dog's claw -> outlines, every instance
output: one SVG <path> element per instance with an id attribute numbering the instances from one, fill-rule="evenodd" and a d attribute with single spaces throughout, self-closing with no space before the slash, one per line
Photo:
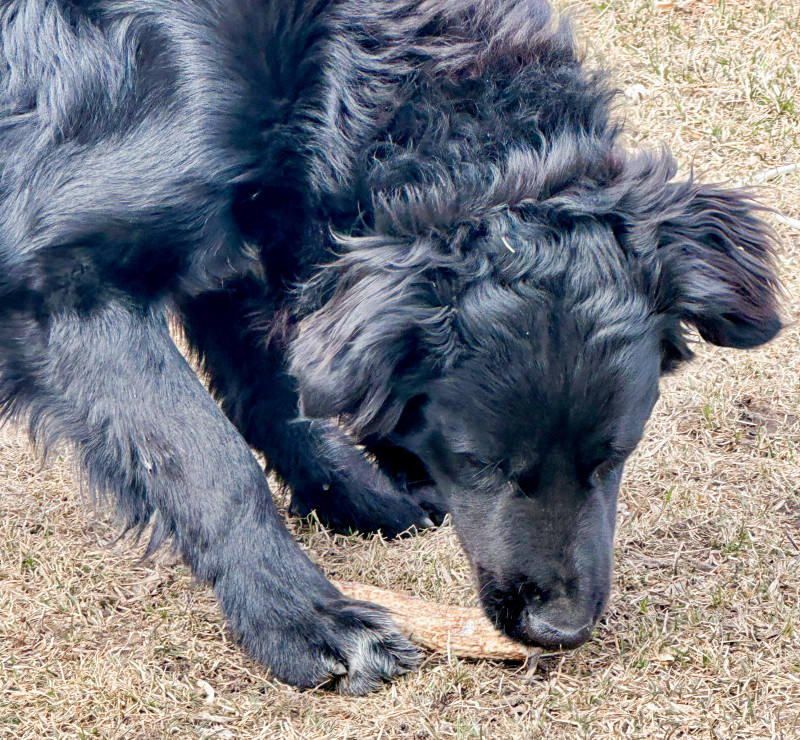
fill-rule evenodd
<path id="1" fill-rule="evenodd" d="M 342 676 L 347 674 L 348 670 L 346 666 L 343 663 L 339 662 L 333 666 L 332 671 L 332 675 L 337 677 Z"/>

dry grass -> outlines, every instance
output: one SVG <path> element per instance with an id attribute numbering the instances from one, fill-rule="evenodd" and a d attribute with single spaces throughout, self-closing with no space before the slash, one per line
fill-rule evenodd
<path id="1" fill-rule="evenodd" d="M 0 439 L 0 737 L 35 739 L 52 737 L 353 739 L 392 738 L 800 738 L 800 469 L 795 458 L 799 450 L 800 330 L 795 324 L 765 350 L 744 354 L 701 347 L 696 363 L 668 381 L 643 443 L 626 476 L 620 511 L 615 584 L 610 606 L 593 642 L 573 653 L 542 658 L 533 677 L 501 665 L 431 658 L 422 670 L 365 699 L 350 699 L 280 686 L 232 647 L 209 590 L 193 585 L 185 567 L 164 562 L 141 564 L 132 543 L 111 544 L 115 530 L 83 508 L 64 460 L 41 471 L 24 439 L 8 430 Z M 643 86 L 644 100 L 625 109 L 633 144 L 668 142 L 682 162 L 715 179 L 741 180 L 800 158 L 800 61 L 800 5 L 779 0 L 697 0 L 691 1 L 611 0 L 578 10 L 593 55 L 611 67 L 624 87 Z M 446 602 L 472 603 L 467 566 L 448 527 L 397 543 L 332 537 L 317 528 L 297 528 L 302 545 L 334 576 L 408 590 Z M 794 320 L 800 294 L 800 234 L 778 223 L 784 242 L 781 258 Z M 764 197 L 790 217 L 800 218 L 800 173 L 775 178 Z"/>

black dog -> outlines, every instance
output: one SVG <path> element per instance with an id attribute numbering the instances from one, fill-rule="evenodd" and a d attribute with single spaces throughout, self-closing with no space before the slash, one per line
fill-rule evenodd
<path id="1" fill-rule="evenodd" d="M 397 532 L 429 524 L 448 508 L 475 569 L 485 609 L 500 627 L 517 639 L 546 646 L 576 647 L 589 637 L 609 592 L 616 496 L 622 469 L 657 399 L 659 375 L 690 357 L 684 327 L 691 324 L 710 343 L 745 348 L 765 343 L 779 331 L 770 234 L 747 193 L 672 180 L 676 168 L 668 153 L 630 156 L 620 149 L 604 78 L 583 69 L 566 26 L 553 23 L 543 0 L 6 0 L 0 12 L 0 396 L 3 416 L 26 422 L 41 447 L 70 442 L 92 490 L 113 500 L 130 528 L 154 521 L 153 548 L 171 538 L 199 577 L 211 583 L 245 649 L 287 682 L 306 687 L 332 679 L 341 692 L 362 693 L 415 665 L 416 652 L 376 607 L 342 598 L 287 535 L 248 442 L 291 487 L 296 511 L 316 510 L 333 528 Z M 220 410 L 176 349 L 167 330 L 166 314 L 179 315 L 225 413 Z"/>

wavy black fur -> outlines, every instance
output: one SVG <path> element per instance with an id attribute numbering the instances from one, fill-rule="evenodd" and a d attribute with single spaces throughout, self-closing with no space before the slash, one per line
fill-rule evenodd
<path id="1" fill-rule="evenodd" d="M 342 599 L 284 530 L 249 442 L 290 487 L 299 513 L 315 510 L 331 527 L 397 534 L 411 526 L 428 526 L 449 508 L 477 575 L 486 609 L 499 626 L 522 641 L 570 647 L 587 639 L 608 595 L 616 494 L 621 470 L 656 399 L 659 374 L 690 356 L 685 330 L 693 325 L 707 341 L 749 348 L 766 342 L 780 329 L 770 231 L 759 218 L 760 207 L 747 192 L 673 180 L 676 168 L 668 152 L 632 155 L 620 149 L 611 110 L 613 94 L 602 75 L 584 69 L 568 28 L 539 0 L 11 0 L 0 7 L 0 407 L 3 417 L 27 424 L 42 450 L 69 443 L 93 492 L 113 500 L 128 528 L 156 522 L 152 548 L 171 538 L 200 578 L 212 584 L 243 647 L 285 680 L 303 687 L 331 681 L 343 692 L 362 693 L 415 665 L 416 652 L 376 607 Z M 177 314 L 210 379 L 220 410 L 173 345 L 165 323 Z M 366 443 L 370 460 L 352 443 Z"/>

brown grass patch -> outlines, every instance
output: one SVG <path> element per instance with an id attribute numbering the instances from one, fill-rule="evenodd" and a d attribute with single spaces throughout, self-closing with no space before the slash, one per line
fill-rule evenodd
<path id="1" fill-rule="evenodd" d="M 0 436 L 0 737 L 34 739 L 57 737 L 349 739 L 408 738 L 786 738 L 800 737 L 800 413 L 800 330 L 795 323 L 763 351 L 740 353 L 700 347 L 695 364 L 668 380 L 645 439 L 626 475 L 620 509 L 615 583 L 610 606 L 594 640 L 574 653 L 542 657 L 533 677 L 498 664 L 431 658 L 422 670 L 363 700 L 299 691 L 278 684 L 231 645 L 210 591 L 193 584 L 185 567 L 165 560 L 142 564 L 132 542 L 112 543 L 117 531 L 82 505 L 65 460 L 41 470 L 24 439 L 9 429 Z M 686 170 L 691 163 L 708 179 L 742 181 L 800 158 L 800 6 L 781 0 L 610 0 L 577 8 L 591 54 L 610 67 L 631 98 L 624 110 L 633 145 L 670 144 Z M 411 591 L 446 603 L 475 603 L 467 566 L 449 527 L 397 543 L 339 537 L 291 522 L 301 542 L 332 576 Z M 775 221 L 784 241 L 781 262 L 794 320 L 800 295 L 800 242 L 797 230 Z M 764 198 L 791 218 L 800 219 L 800 173 L 789 173 L 772 180 Z"/>

